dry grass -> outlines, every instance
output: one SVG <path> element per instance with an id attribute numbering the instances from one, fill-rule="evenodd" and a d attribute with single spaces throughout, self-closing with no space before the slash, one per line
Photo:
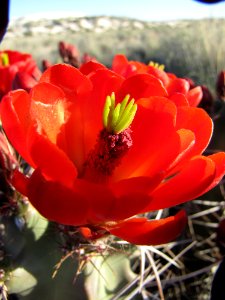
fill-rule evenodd
<path id="1" fill-rule="evenodd" d="M 193 212 L 189 216 L 189 221 L 187 230 L 177 241 L 167 244 L 154 247 L 150 246 L 142 246 L 137 248 L 133 255 L 131 262 L 131 267 L 137 274 L 135 278 L 121 289 L 111 300 L 117 300 L 121 299 L 132 300 L 130 299 L 157 300 L 179 300 L 183 299 L 192 300 L 200 300 L 209 299 L 212 280 L 216 267 L 221 259 L 221 255 L 216 240 L 216 230 L 219 221 L 224 214 L 225 201 L 195 200 L 186 205 L 186 209 Z M 223 188 L 223 182 L 220 187 Z"/>

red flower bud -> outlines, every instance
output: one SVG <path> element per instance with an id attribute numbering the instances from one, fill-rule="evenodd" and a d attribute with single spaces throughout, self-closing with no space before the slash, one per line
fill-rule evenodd
<path id="1" fill-rule="evenodd" d="M 210 114 L 212 113 L 214 101 L 214 98 L 212 94 L 208 88 L 204 85 L 201 86 L 203 94 L 202 99 L 200 103 L 199 107 L 203 108 L 204 110 Z"/>
<path id="2" fill-rule="evenodd" d="M 62 59 L 64 63 L 67 63 L 75 67 L 79 67 L 80 63 L 80 57 L 79 53 L 77 49 L 74 45 L 65 43 L 66 42 L 61 41 L 60 43 L 59 41 L 59 52 Z"/>
<path id="3" fill-rule="evenodd" d="M 218 75 L 216 85 L 216 90 L 218 98 L 219 98 L 223 100 L 225 100 L 225 71 L 221 71 Z"/>
<path id="4" fill-rule="evenodd" d="M 59 41 L 58 50 L 59 48 L 59 53 L 63 60 L 64 60 L 64 57 L 67 56 L 67 50 L 66 52 L 67 44 L 65 42 L 61 41 L 60 43 Z"/>
<path id="5" fill-rule="evenodd" d="M 50 67 L 51 66 L 52 66 L 51 62 L 47 60 L 43 60 L 42 63 L 42 70 L 44 71 Z"/>

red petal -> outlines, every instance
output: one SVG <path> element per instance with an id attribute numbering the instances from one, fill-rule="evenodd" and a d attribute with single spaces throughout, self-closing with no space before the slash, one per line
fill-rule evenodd
<path id="1" fill-rule="evenodd" d="M 88 199 L 89 203 L 89 210 L 87 218 L 90 224 L 100 224 L 109 221 L 114 221 L 119 220 L 130 217 L 138 213 L 150 202 L 150 197 L 145 193 L 139 189 L 139 191 L 132 192 L 130 193 L 127 189 L 127 193 L 124 193 L 117 196 L 114 195 L 114 191 L 110 189 L 107 185 L 100 184 L 96 184 L 83 180 L 75 180 L 74 190 L 81 195 L 84 199 Z"/>
<path id="2" fill-rule="evenodd" d="M 117 55 L 115 55 L 112 62 L 112 70 L 117 73 L 121 75 L 123 75 L 125 70 L 129 63 L 125 55 L 119 54 Z"/>
<path id="3" fill-rule="evenodd" d="M 189 90 L 190 86 L 189 82 L 187 80 L 179 78 L 175 78 L 177 79 L 172 80 L 168 87 L 167 86 L 167 91 L 169 95 L 170 96 L 174 94 L 175 93 L 181 93 L 185 95 L 186 95 Z"/>
<path id="4" fill-rule="evenodd" d="M 71 104 L 68 110 L 70 115 L 67 121 L 62 125 L 60 133 L 58 136 L 57 141 L 58 146 L 65 151 L 70 160 L 75 164 L 77 169 L 81 171 L 84 161 L 86 145 L 84 141 L 85 125 L 84 126 L 85 117 L 85 113 L 84 113 L 86 101 L 90 99 L 86 96 L 81 105 L 73 105 Z M 88 115 L 88 109 L 90 110 L 90 107 L 89 107 L 86 112 Z"/>
<path id="5" fill-rule="evenodd" d="M 1 77 L 0 84 L 0 98 L 8 93 L 12 88 L 12 82 L 16 72 L 17 72 L 17 69 L 16 69 L 12 72 L 10 72 L 10 69 L 12 68 L 6 67 L 2 67 L 0 66 Z"/>
<path id="6" fill-rule="evenodd" d="M 118 221 L 129 218 L 140 213 L 141 211 L 145 210 L 145 208 L 151 200 L 150 196 L 146 193 L 140 192 L 142 191 L 136 192 L 135 190 L 135 192 L 122 195 L 114 200 L 113 204 L 110 208 L 108 215 L 108 221 Z M 107 221 L 107 219 L 104 220 Z"/>
<path id="7" fill-rule="evenodd" d="M 177 205 L 196 198 L 203 193 L 207 187 L 211 185 L 215 177 L 216 168 L 215 167 L 215 163 L 209 158 L 201 156 L 196 156 L 186 164 L 178 174 L 162 183 L 151 195 L 152 199 L 145 211 L 161 209 Z"/>
<path id="8" fill-rule="evenodd" d="M 191 151 L 189 157 L 200 154 L 205 150 L 208 145 L 209 142 L 212 135 L 213 128 L 213 124 L 211 119 L 208 115 L 203 109 L 192 107 L 179 107 L 177 113 L 177 126 L 176 124 L 177 129 L 181 129 L 182 128 L 191 130 L 195 135 L 195 145 Z"/>
<path id="9" fill-rule="evenodd" d="M 164 86 L 167 87 L 169 83 L 169 81 L 170 81 L 166 72 L 157 68 L 156 68 L 152 66 L 148 66 L 148 73 L 152 75 L 161 80 Z"/>
<path id="10" fill-rule="evenodd" d="M 187 218 L 184 211 L 180 211 L 179 213 L 174 216 L 159 220 L 149 220 L 145 218 L 136 218 L 130 219 L 121 223 L 119 223 L 113 228 L 106 228 L 110 233 L 117 236 L 122 239 L 127 241 L 133 244 L 142 245 L 155 245 L 160 244 L 167 243 L 176 238 L 183 230 L 187 222 Z"/>
<path id="11" fill-rule="evenodd" d="M 202 99 L 203 94 L 202 89 L 200 86 L 198 86 L 190 90 L 187 94 L 187 98 L 190 105 L 190 106 L 194 106 L 194 107 L 198 106 L 198 105 Z"/>
<path id="12" fill-rule="evenodd" d="M 92 93 L 96 103 L 96 105 L 101 112 L 102 114 L 103 109 L 98 107 L 101 103 L 101 105 L 105 103 L 106 97 L 107 96 L 112 94 L 112 92 L 117 92 L 124 80 L 121 76 L 107 69 L 102 69 L 97 71 L 90 76 L 90 81 L 91 81 L 93 85 L 93 89 Z"/>
<path id="13" fill-rule="evenodd" d="M 28 190 L 29 178 L 27 177 L 18 170 L 16 169 L 13 173 L 13 175 L 11 181 L 12 184 L 15 188 L 18 191 L 22 194 L 26 196 L 28 196 Z"/>
<path id="14" fill-rule="evenodd" d="M 180 93 L 176 93 L 169 97 L 170 100 L 174 102 L 176 106 L 189 106 L 189 105 L 188 101 L 185 95 Z"/>
<path id="15" fill-rule="evenodd" d="M 81 195 L 84 199 L 88 199 L 89 207 L 88 216 L 87 214 L 88 222 L 89 223 L 99 223 L 107 221 L 112 220 L 111 215 L 110 216 L 112 207 L 113 208 L 115 201 L 115 196 L 114 196 L 112 191 L 107 187 L 107 185 L 96 184 L 85 180 L 80 179 L 82 180 L 77 179 L 75 182 L 74 186 L 74 190 Z"/>
<path id="16" fill-rule="evenodd" d="M 30 54 L 22 53 L 18 51 L 9 50 L 7 50 L 3 52 L 6 52 L 8 54 L 9 58 L 10 64 L 14 64 L 19 63 L 23 65 L 23 64 L 31 59 L 31 55 Z"/>
<path id="17" fill-rule="evenodd" d="M 103 65 L 97 62 L 92 61 L 88 61 L 90 62 L 85 63 L 79 68 L 80 72 L 84 74 L 84 75 L 88 75 L 100 69 L 105 69 L 107 68 Z"/>
<path id="18" fill-rule="evenodd" d="M 128 61 L 126 57 L 123 55 L 119 54 L 114 57 L 112 64 L 112 70 L 118 74 L 119 74 L 127 78 L 135 74 L 140 73 L 147 73 L 148 69 L 148 66 L 143 63 L 136 61 Z"/>
<path id="19" fill-rule="evenodd" d="M 163 174 L 161 173 L 155 175 L 151 177 L 134 177 L 126 179 L 121 180 L 117 182 L 110 184 L 110 188 L 114 191 L 115 196 L 120 196 L 128 194 L 138 193 L 142 193 L 146 194 L 149 193 L 157 187 L 157 185 L 161 182 L 163 178 Z"/>
<path id="20" fill-rule="evenodd" d="M 178 164 L 181 165 L 181 163 L 187 161 L 191 150 L 194 147 L 195 143 L 195 136 L 193 132 L 189 130 L 185 129 L 181 129 L 177 131 L 177 135 L 178 133 L 180 138 L 179 150 L 179 154 L 169 167 L 167 171 L 167 176 L 169 176 L 175 173 L 176 173 L 174 169 L 172 169 L 178 165 Z"/>
<path id="21" fill-rule="evenodd" d="M 163 174 L 158 174 L 153 177 L 140 177 L 125 179 L 118 182 L 112 184 L 110 187 L 116 196 L 116 197 L 110 211 L 111 220 L 122 220 L 137 214 L 144 209 L 146 205 L 150 202 L 150 198 L 148 195 L 163 179 Z"/>
<path id="22" fill-rule="evenodd" d="M 44 216 L 50 220 L 65 224 L 77 226 L 77 225 L 92 224 L 97 224 L 108 221 L 117 220 L 117 212 L 116 207 L 117 207 L 114 195 L 106 186 L 96 184 L 83 180 L 76 180 L 72 189 L 60 182 L 46 181 L 41 174 L 39 170 L 35 170 L 30 179 L 28 187 L 28 197 L 36 209 Z M 125 214 L 130 216 L 130 212 Z"/>
<path id="23" fill-rule="evenodd" d="M 48 83 L 43 82 L 43 83 L 38 84 L 32 89 L 31 94 L 31 99 L 32 99 L 30 112 L 32 119 L 34 119 L 37 124 L 38 130 L 40 132 L 47 136 L 53 143 L 57 143 L 57 139 L 60 132 L 63 124 L 67 121 L 69 115 L 68 108 L 68 103 L 66 103 L 65 95 L 63 91 L 58 87 Z"/>
<path id="24" fill-rule="evenodd" d="M 28 151 L 27 150 L 26 137 L 27 131 L 32 122 L 30 118 L 29 112 L 30 108 L 30 101 L 29 96 L 26 91 L 20 90 L 10 92 L 10 93 L 2 99 L 1 105 L 0 110 L 1 108 L 1 116 L 2 124 L 8 138 L 13 146 L 20 154 L 29 164 L 34 165 Z"/>
<path id="25" fill-rule="evenodd" d="M 30 179 L 29 178 L 28 191 L 28 197 L 32 204 L 43 216 L 52 221 L 55 221 L 62 224 L 77 226 L 79 225 L 83 225 L 87 223 L 87 214 L 89 207 L 88 199 L 83 198 L 79 193 L 62 185 L 61 183 L 48 181 L 44 180 L 39 170 L 35 170 Z"/>
<path id="26" fill-rule="evenodd" d="M 213 181 L 206 189 L 202 194 L 205 193 L 215 187 L 221 180 L 225 174 L 225 154 L 224 152 L 220 152 L 209 156 L 207 157 L 209 158 L 215 163 L 216 167 L 216 173 Z"/>
<path id="27" fill-rule="evenodd" d="M 42 75 L 40 79 L 40 82 L 47 82 L 55 85 L 59 87 L 63 90 L 67 97 L 70 101 L 74 102 L 78 94 L 83 96 L 90 92 L 91 88 L 91 86 L 90 82 L 87 77 L 82 74 L 78 69 L 67 64 L 58 64 L 48 68 Z"/>
<path id="28" fill-rule="evenodd" d="M 28 146 L 30 154 L 34 163 L 41 171 L 45 176 L 48 179 L 56 180 L 62 183 L 66 186 L 72 186 L 77 175 L 76 167 L 74 165 L 68 158 L 67 155 L 54 144 L 45 137 L 41 135 L 36 132 L 35 135 L 32 131 L 28 138 Z"/>
<path id="29" fill-rule="evenodd" d="M 33 101 L 42 103 L 47 105 L 54 104 L 55 104 L 61 100 L 64 100 L 65 102 L 65 94 L 63 90 L 61 88 L 54 85 L 50 83 L 42 82 L 34 86 L 31 92 L 31 98 Z"/>
<path id="30" fill-rule="evenodd" d="M 147 98 L 153 96 L 167 96 L 167 93 L 161 81 L 154 77 L 154 76 L 147 74 L 137 74 L 130 77 L 124 81 L 121 87 L 120 91 L 118 95 L 120 100 L 123 100 L 125 96 L 129 94 L 129 95 L 137 101 L 138 99 L 143 98 Z"/>
<path id="31" fill-rule="evenodd" d="M 26 91 L 30 91 L 31 88 L 36 84 L 37 84 L 37 81 L 33 76 L 26 72 L 22 71 L 15 74 L 17 75 L 14 77 L 13 84 L 13 89 L 25 89 Z"/>

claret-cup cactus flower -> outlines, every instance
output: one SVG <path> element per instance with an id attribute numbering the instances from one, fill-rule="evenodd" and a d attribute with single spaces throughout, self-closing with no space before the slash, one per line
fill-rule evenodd
<path id="1" fill-rule="evenodd" d="M 185 93 L 175 89 L 180 81 L 170 74 L 167 84 L 151 72 L 143 72 L 125 76 L 96 62 L 87 62 L 78 69 L 66 64 L 60 64 L 49 67 L 43 74 L 38 82 L 31 90 L 29 94 L 23 90 L 13 91 L 3 98 L 0 108 L 3 128 L 10 142 L 27 163 L 33 168 L 33 173 L 26 177 L 18 168 L 14 172 L 11 181 L 15 188 L 27 197 L 36 209 L 48 219 L 66 225 L 77 226 L 85 237 L 92 239 L 112 234 L 131 243 L 143 245 L 164 243 L 176 238 L 184 227 L 186 222 L 185 211 L 180 211 L 177 215 L 158 220 L 149 220 L 145 213 L 177 205 L 196 198 L 215 186 L 223 177 L 225 170 L 225 153 L 220 152 L 209 156 L 202 155 L 210 140 L 213 128 L 212 120 L 204 110 L 193 106 L 195 96 L 199 97 L 198 92 L 190 96 L 188 88 Z"/>
<path id="2" fill-rule="evenodd" d="M 184 78 L 179 78 L 174 74 L 165 72 L 164 66 L 157 63 L 151 62 L 147 65 L 138 61 L 129 61 L 125 56 L 121 54 L 116 54 L 113 60 L 112 67 L 115 72 L 127 78 L 135 74 L 144 74 L 146 73 L 152 75 L 160 80 L 163 84 L 167 91 L 167 94 L 169 97 L 176 93 L 180 93 L 185 95 L 185 99 L 189 104 L 191 106 L 197 106 L 201 101 L 203 96 L 201 87 L 197 86 L 193 87 L 190 81 Z"/>
<path id="3" fill-rule="evenodd" d="M 0 51 L 0 99 L 7 93 L 13 89 L 23 88 L 28 91 L 35 85 L 37 81 L 40 77 L 41 73 L 36 64 L 36 63 L 30 54 L 9 50 Z"/>

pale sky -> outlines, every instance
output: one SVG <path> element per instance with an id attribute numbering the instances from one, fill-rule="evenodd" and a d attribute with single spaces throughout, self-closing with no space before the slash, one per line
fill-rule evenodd
<path id="1" fill-rule="evenodd" d="M 28 16 L 52 16 L 56 15 L 87 16 L 105 15 L 112 16 L 120 16 L 141 19 L 141 20 L 154 21 L 185 19 L 207 18 L 211 17 L 216 18 L 221 17 L 225 18 L 225 2 L 221 2 L 213 5 L 206 5 L 193 0 L 107 0 L 30 0 L 11 0 L 10 17 L 11 19 Z"/>

